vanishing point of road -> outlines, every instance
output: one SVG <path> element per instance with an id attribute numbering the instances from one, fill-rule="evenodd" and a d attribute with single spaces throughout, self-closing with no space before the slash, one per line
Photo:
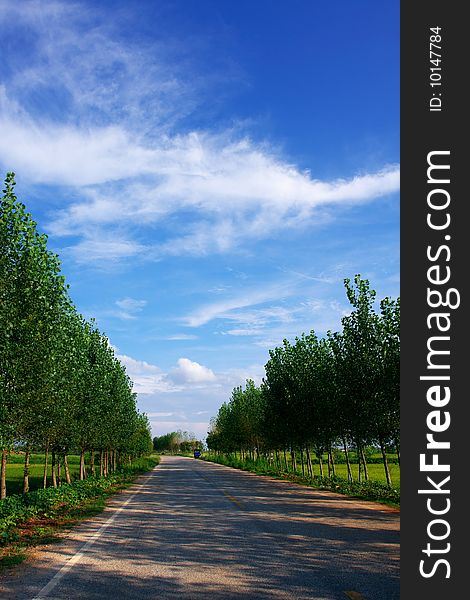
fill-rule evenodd
<path id="1" fill-rule="evenodd" d="M 38 548 L 28 561 L 4 573 L 0 579 L 0 597 L 4 600 L 256 600 L 278 599 L 293 600 L 399 600 L 399 512 L 383 506 L 260 476 L 189 458 L 163 456 L 160 465 L 130 488 L 113 498 L 103 513 L 68 532 L 58 543 Z"/>

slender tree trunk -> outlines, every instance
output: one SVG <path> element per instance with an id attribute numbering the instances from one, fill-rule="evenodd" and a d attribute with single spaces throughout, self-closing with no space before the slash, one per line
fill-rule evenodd
<path id="1" fill-rule="evenodd" d="M 397 455 L 398 463 L 399 467 L 400 465 L 400 443 L 398 439 L 399 438 L 395 438 L 395 447 Z"/>
<path id="2" fill-rule="evenodd" d="M 29 466 L 31 451 L 29 445 L 26 450 L 24 464 L 23 485 L 23 494 L 24 494 L 28 493 L 29 489 Z"/>
<path id="3" fill-rule="evenodd" d="M 307 464 L 308 471 L 311 478 L 313 479 L 314 474 L 313 472 L 313 468 L 309 447 L 307 446 L 306 448 Z"/>
<path id="4" fill-rule="evenodd" d="M 295 451 L 293 447 L 291 445 L 291 453 L 292 469 L 294 474 L 296 473 L 297 469 L 296 459 L 295 455 Z"/>
<path id="5" fill-rule="evenodd" d="M 52 483 L 54 488 L 57 488 L 56 466 L 56 455 L 55 451 L 52 451 L 52 459 L 51 463 L 52 475 Z"/>
<path id="6" fill-rule="evenodd" d="M 348 446 L 347 448 L 346 438 L 343 438 L 343 445 L 346 463 L 347 465 L 348 481 L 353 481 L 353 477 L 352 473 L 351 466 L 349 459 Z"/>
<path id="7" fill-rule="evenodd" d="M 57 485 L 60 486 L 61 484 L 61 466 L 60 455 L 57 455 Z"/>
<path id="8" fill-rule="evenodd" d="M 69 467 L 68 463 L 67 456 L 68 455 L 64 454 L 63 459 L 64 463 L 64 467 L 66 482 L 67 484 L 71 484 L 71 479 Z"/>
<path id="9" fill-rule="evenodd" d="M 335 464 L 334 455 L 330 447 L 330 458 L 331 462 L 332 472 L 333 477 L 337 476 L 336 475 Z"/>
<path id="10" fill-rule="evenodd" d="M 361 482 L 362 480 L 362 462 L 359 447 L 358 443 L 356 446 L 356 450 L 358 466 L 358 481 Z"/>
<path id="11" fill-rule="evenodd" d="M 304 463 L 303 448 L 300 449 L 301 466 L 302 472 L 302 476 L 305 477 L 305 467 Z"/>
<path id="12" fill-rule="evenodd" d="M 1 457 L 0 480 L 0 499 L 4 499 L 7 495 L 6 484 L 6 477 L 7 455 L 7 450 L 3 448 Z"/>
<path id="13" fill-rule="evenodd" d="M 93 449 L 90 452 L 90 463 L 91 473 L 93 477 L 96 475 L 95 464 L 95 453 Z"/>
<path id="14" fill-rule="evenodd" d="M 85 464 L 84 466 L 85 460 L 85 452 L 84 448 L 82 448 L 80 453 L 79 470 L 79 478 L 81 481 L 84 480 L 85 476 Z"/>
<path id="15" fill-rule="evenodd" d="M 319 460 L 319 464 L 320 476 L 322 477 L 324 476 L 323 465 L 322 453 L 320 451 L 317 455 Z"/>
<path id="16" fill-rule="evenodd" d="M 331 453 L 328 449 L 327 458 L 327 460 L 328 476 L 330 479 L 332 470 L 331 467 Z"/>
<path id="17" fill-rule="evenodd" d="M 114 450 L 113 453 L 113 472 L 116 472 L 117 468 L 117 450 Z"/>
<path id="18" fill-rule="evenodd" d="M 283 452 L 286 472 L 289 472 L 287 458 L 287 456 L 285 448 L 284 447 Z"/>
<path id="19" fill-rule="evenodd" d="M 48 466 L 49 450 L 49 446 L 47 443 L 45 450 L 44 468 L 43 483 L 43 488 L 46 489 L 47 485 Z"/>
<path id="20" fill-rule="evenodd" d="M 382 455 L 383 459 L 384 468 L 387 484 L 390 488 L 392 485 L 389 468 L 384 444 L 381 438 L 379 441 Z"/>
<path id="21" fill-rule="evenodd" d="M 363 464 L 364 470 L 364 478 L 367 482 L 369 478 L 368 469 L 366 458 L 364 451 L 363 446 L 361 446 L 361 452 L 360 450 L 361 455 L 361 459 Z"/>
<path id="22" fill-rule="evenodd" d="M 102 450 L 100 452 L 100 475 L 102 478 L 104 471 L 104 454 Z"/>

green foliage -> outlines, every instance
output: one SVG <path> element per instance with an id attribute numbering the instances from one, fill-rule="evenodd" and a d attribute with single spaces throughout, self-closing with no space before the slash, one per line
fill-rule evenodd
<path id="1" fill-rule="evenodd" d="M 165 434 L 153 438 L 153 449 L 157 452 L 166 452 L 174 454 L 187 454 L 192 452 L 197 449 L 202 449 L 203 443 L 196 438 L 194 434 L 186 431 L 177 430 L 178 431 Z"/>
<path id="2" fill-rule="evenodd" d="M 400 351 L 399 322 L 400 301 L 386 298 L 380 302 L 380 314 L 374 310 L 376 292 L 357 274 L 353 283 L 348 278 L 344 281 L 346 293 L 353 310 L 342 319 L 342 332 L 328 332 L 325 338 L 319 340 L 314 331 L 296 338 L 294 344 L 285 339 L 281 346 L 269 351 L 269 360 L 265 366 L 266 376 L 259 388 L 247 380 L 245 388 L 238 387 L 233 390 L 231 398 L 221 406 L 216 417 L 212 418 L 206 444 L 210 450 L 227 455 L 237 451 L 247 460 L 259 460 L 262 455 L 277 455 L 276 462 L 286 462 L 285 453 L 292 455 L 293 471 L 297 459 L 303 463 L 303 472 L 313 476 L 313 464 L 318 463 L 323 476 L 325 455 L 329 471 L 333 472 L 334 459 L 340 446 L 343 450 L 341 457 L 348 466 L 348 478 L 352 483 L 351 454 L 353 450 L 361 468 L 358 473 L 359 479 L 368 479 L 368 462 L 372 461 L 370 445 L 379 446 L 387 485 L 392 486 L 386 451 L 393 445 L 399 453 L 399 359 Z"/>
<path id="3" fill-rule="evenodd" d="M 47 236 L 38 232 L 37 225 L 16 196 L 14 174 L 8 172 L 0 204 L 0 384 L 0 449 L 4 458 L 11 448 L 20 444 L 28 456 L 31 448 L 46 449 L 63 461 L 63 456 L 75 450 L 83 456 L 85 451 L 100 451 L 100 457 L 104 457 L 104 471 L 114 470 L 117 454 L 135 457 L 150 453 L 153 448 L 147 415 L 139 413 L 131 382 L 123 366 L 116 357 L 107 337 L 97 329 L 93 321 L 88 322 L 78 313 L 69 296 L 64 277 L 60 273 L 59 257 L 47 249 Z M 5 469 L 1 468 L 0 498 L 5 497 Z M 25 467 L 24 491 L 28 490 L 28 473 Z M 82 463 L 80 475 L 83 479 L 84 471 Z"/>
<path id="4" fill-rule="evenodd" d="M 16 534 L 12 531 L 15 527 L 33 517 L 39 517 L 54 518 L 73 507 L 78 506 L 89 498 L 97 498 L 104 495 L 115 486 L 129 480 L 134 476 L 148 471 L 158 464 L 158 457 L 136 459 L 131 465 L 123 466 L 115 472 L 105 477 L 91 477 L 81 481 L 77 480 L 71 484 L 64 484 L 57 488 L 51 487 L 20 495 L 12 495 L 0 501 L 0 540 L 5 544 L 11 542 Z"/>

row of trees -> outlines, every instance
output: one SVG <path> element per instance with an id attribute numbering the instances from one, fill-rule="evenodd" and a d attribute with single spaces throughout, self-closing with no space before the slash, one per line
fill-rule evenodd
<path id="1" fill-rule="evenodd" d="M 203 444 L 196 437 L 193 433 L 179 430 L 174 432 L 170 432 L 153 438 L 153 448 L 156 452 L 185 453 L 192 452 L 197 449 L 202 449 Z"/>
<path id="2" fill-rule="evenodd" d="M 9 451 L 20 446 L 25 451 L 24 492 L 29 490 L 29 459 L 32 449 L 45 451 L 44 487 L 47 485 L 47 463 L 51 453 L 52 467 L 52 483 L 56 485 L 56 467 L 60 475 L 60 464 L 64 466 L 65 480 L 70 481 L 66 454 L 73 452 L 80 453 L 80 479 L 86 476 L 85 452 L 90 451 L 89 473 L 95 474 L 94 456 L 99 452 L 101 475 L 113 470 L 121 460 L 150 451 L 152 447 L 149 423 L 146 415 L 138 412 L 131 382 L 104 334 L 99 331 L 94 322 L 87 322 L 77 311 L 70 298 L 64 278 L 61 274 L 58 256 L 47 249 L 47 236 L 38 232 L 36 224 L 14 193 L 14 174 L 8 172 L 0 206 L 0 437 L 1 462 L 0 499 L 6 496 L 6 464 Z"/>
<path id="3" fill-rule="evenodd" d="M 400 299 L 385 298 L 380 303 L 380 313 L 374 311 L 376 292 L 357 274 L 353 282 L 345 278 L 345 289 L 352 308 L 351 314 L 342 317 L 342 332 L 328 332 L 326 337 L 319 339 L 313 331 L 296 338 L 294 343 L 284 340 L 282 345 L 269 352 L 270 358 L 265 367 L 266 376 L 259 388 L 249 379 L 244 390 L 241 386 L 234 389 L 229 402 L 224 403 L 211 423 L 207 444 L 210 449 L 226 453 L 237 451 L 256 457 L 263 453 L 281 464 L 283 453 L 286 469 L 287 463 L 286 453 L 290 453 L 293 465 L 299 456 L 304 468 L 313 476 L 312 452 L 317 456 L 323 476 L 322 457 L 327 453 L 329 471 L 334 470 L 333 449 L 343 448 L 349 479 L 353 478 L 349 457 L 350 447 L 356 450 L 364 478 L 368 478 L 367 464 L 364 449 L 371 444 L 380 447 L 387 481 L 391 485 L 386 450 L 392 444 L 399 456 L 399 422 Z"/>

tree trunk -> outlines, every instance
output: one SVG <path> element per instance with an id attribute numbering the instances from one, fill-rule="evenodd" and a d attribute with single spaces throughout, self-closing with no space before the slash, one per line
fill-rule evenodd
<path id="1" fill-rule="evenodd" d="M 361 446 L 361 455 L 362 463 L 364 466 L 364 479 L 367 481 L 369 481 L 369 470 L 367 467 L 367 461 L 366 456 L 364 452 L 364 448 L 365 447 Z"/>
<path id="2" fill-rule="evenodd" d="M 23 486 L 23 494 L 24 494 L 28 493 L 29 489 L 29 466 L 31 451 L 29 445 L 26 450 L 24 464 Z"/>
<path id="3" fill-rule="evenodd" d="M 95 453 L 93 449 L 91 450 L 90 451 L 90 465 L 91 473 L 93 477 L 96 475 L 95 464 Z"/>
<path id="4" fill-rule="evenodd" d="M 43 488 L 46 489 L 47 485 L 48 465 L 49 451 L 49 447 L 50 446 L 46 445 L 45 452 L 44 467 L 43 484 Z"/>
<path id="5" fill-rule="evenodd" d="M 319 465 L 320 475 L 322 477 L 324 476 L 323 465 L 322 454 L 320 451 L 317 455 L 319 461 Z"/>
<path id="6" fill-rule="evenodd" d="M 52 453 L 51 470 L 52 468 L 52 483 L 54 488 L 57 488 L 56 466 L 56 454 L 54 450 Z"/>
<path id="7" fill-rule="evenodd" d="M 335 464 L 334 455 L 330 448 L 330 458 L 331 462 L 332 472 L 333 477 L 337 476 L 336 475 Z"/>
<path id="8" fill-rule="evenodd" d="M 331 453 L 328 449 L 327 458 L 328 476 L 330 479 L 332 470 L 331 465 Z"/>
<path id="9" fill-rule="evenodd" d="M 362 463 L 359 448 L 358 444 L 356 447 L 357 460 L 358 464 L 358 481 L 361 482 L 362 480 Z"/>
<path id="10" fill-rule="evenodd" d="M 291 453 L 292 469 L 294 474 L 296 474 L 297 468 L 295 453 L 295 451 L 293 447 L 291 445 Z"/>
<path id="11" fill-rule="evenodd" d="M 303 448 L 300 449 L 301 466 L 302 472 L 302 476 L 305 477 L 305 467 L 304 463 Z"/>
<path id="12" fill-rule="evenodd" d="M 63 457 L 65 474 L 66 482 L 67 484 L 71 484 L 71 480 L 69 467 L 68 463 L 67 456 L 65 453 Z"/>
<path id="13" fill-rule="evenodd" d="M 307 446 L 306 448 L 307 464 L 308 471 L 311 478 L 313 479 L 314 474 L 313 471 L 313 467 L 310 454 L 309 447 Z"/>
<path id="14" fill-rule="evenodd" d="M 101 449 L 100 454 L 100 476 L 102 477 L 104 473 L 104 453 Z"/>
<path id="15" fill-rule="evenodd" d="M 117 468 L 117 450 L 114 450 L 113 453 L 113 472 L 116 472 Z"/>
<path id="16" fill-rule="evenodd" d="M 288 467 L 287 456 L 285 448 L 283 450 L 284 459 L 285 463 L 285 468 L 287 473 L 289 471 Z"/>
<path id="17" fill-rule="evenodd" d="M 79 470 L 79 478 L 80 480 L 84 480 L 85 476 L 85 467 L 84 462 L 85 464 L 85 452 L 84 448 L 82 448 L 80 453 Z"/>
<path id="18" fill-rule="evenodd" d="M 395 447 L 397 455 L 398 463 L 399 467 L 400 465 L 400 443 L 397 437 L 395 440 Z"/>
<path id="19" fill-rule="evenodd" d="M 60 486 L 61 484 L 61 468 L 60 455 L 58 455 L 57 458 L 57 485 Z"/>
<path id="20" fill-rule="evenodd" d="M 367 482 L 369 478 L 368 472 L 368 468 L 366 459 L 363 447 L 361 445 L 360 455 L 361 453 L 361 459 L 363 464 L 364 470 L 364 478 Z"/>
<path id="21" fill-rule="evenodd" d="M 385 449 L 382 439 L 379 440 L 382 455 L 383 459 L 384 468 L 387 484 L 390 488 L 392 485 L 389 468 Z"/>
<path id="22" fill-rule="evenodd" d="M 346 438 L 343 438 L 343 445 L 346 463 L 347 464 L 348 480 L 348 481 L 352 482 L 353 481 L 353 477 L 352 473 L 351 466 L 349 459 L 349 455 L 347 446 L 346 442 Z"/>
<path id="23" fill-rule="evenodd" d="M 0 473 L 0 499 L 5 499 L 7 494 L 6 487 L 6 477 L 7 455 L 7 450 L 3 448 L 2 452 Z"/>

